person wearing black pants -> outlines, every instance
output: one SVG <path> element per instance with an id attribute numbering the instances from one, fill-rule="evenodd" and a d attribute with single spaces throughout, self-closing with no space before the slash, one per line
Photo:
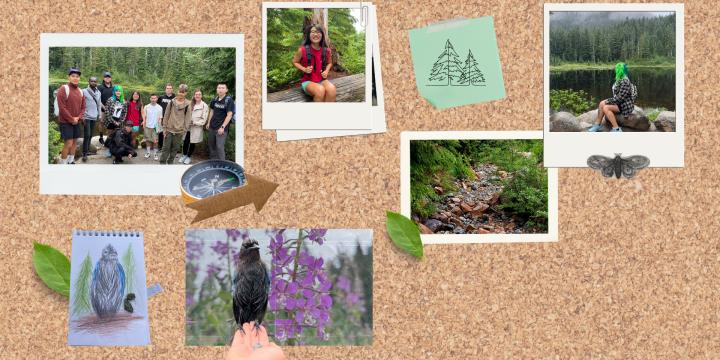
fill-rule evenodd
<path id="1" fill-rule="evenodd" d="M 83 138 L 82 161 L 86 162 L 90 147 L 93 132 L 96 123 L 100 118 L 102 112 L 101 93 L 97 86 L 97 78 L 93 76 L 88 79 L 88 87 L 83 90 L 85 105 L 85 111 L 83 117 Z"/>
<path id="2" fill-rule="evenodd" d="M 163 114 L 165 114 L 166 109 L 168 105 L 176 96 L 173 92 L 173 86 L 171 83 L 167 83 L 165 87 L 165 93 L 158 98 L 158 102 L 162 108 Z M 164 139 L 164 131 L 160 131 L 158 134 L 158 149 L 161 151 L 163 147 Z"/>

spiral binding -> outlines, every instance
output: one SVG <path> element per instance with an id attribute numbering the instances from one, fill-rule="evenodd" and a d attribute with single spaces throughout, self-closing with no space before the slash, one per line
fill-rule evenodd
<path id="1" fill-rule="evenodd" d="M 116 230 L 81 230 L 77 229 L 73 231 L 73 236 L 84 236 L 107 237 L 141 237 L 143 234 L 143 232 L 138 230 L 130 230 L 126 231 Z"/>

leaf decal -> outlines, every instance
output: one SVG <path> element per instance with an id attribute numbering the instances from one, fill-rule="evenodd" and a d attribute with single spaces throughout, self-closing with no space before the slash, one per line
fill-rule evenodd
<path id="1" fill-rule="evenodd" d="M 36 242 L 34 242 L 33 262 L 36 273 L 48 287 L 67 297 L 69 296 L 70 286 L 70 263 L 68 257 L 57 250 L 53 247 Z"/>
<path id="2" fill-rule="evenodd" d="M 387 231 L 391 239 L 397 247 L 418 259 L 423 259 L 423 246 L 420 237 L 420 233 L 418 227 L 408 218 L 398 213 L 395 213 L 391 211 L 386 211 L 387 216 L 386 225 Z"/>

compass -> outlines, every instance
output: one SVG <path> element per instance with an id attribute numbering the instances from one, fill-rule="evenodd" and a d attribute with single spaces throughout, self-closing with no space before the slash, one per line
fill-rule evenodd
<path id="1" fill-rule="evenodd" d="M 181 178 L 181 186 L 183 201 L 188 204 L 198 200 L 213 196 L 242 186 L 246 184 L 246 180 L 243 168 L 239 165 L 233 162 L 224 160 L 207 160 L 194 165 L 187 169 Z"/>

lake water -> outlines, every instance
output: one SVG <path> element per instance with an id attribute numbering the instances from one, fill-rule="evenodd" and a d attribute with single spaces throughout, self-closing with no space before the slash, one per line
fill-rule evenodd
<path id="1" fill-rule="evenodd" d="M 635 104 L 643 109 L 663 107 L 671 111 L 675 110 L 676 97 L 675 90 L 675 69 L 644 68 L 630 69 L 630 79 L 636 85 L 638 92 L 638 98 Z M 566 90 L 571 89 L 584 91 L 593 97 L 594 103 L 612 96 L 611 88 L 614 81 L 614 70 L 581 70 L 575 71 L 550 72 L 550 89 Z"/>

